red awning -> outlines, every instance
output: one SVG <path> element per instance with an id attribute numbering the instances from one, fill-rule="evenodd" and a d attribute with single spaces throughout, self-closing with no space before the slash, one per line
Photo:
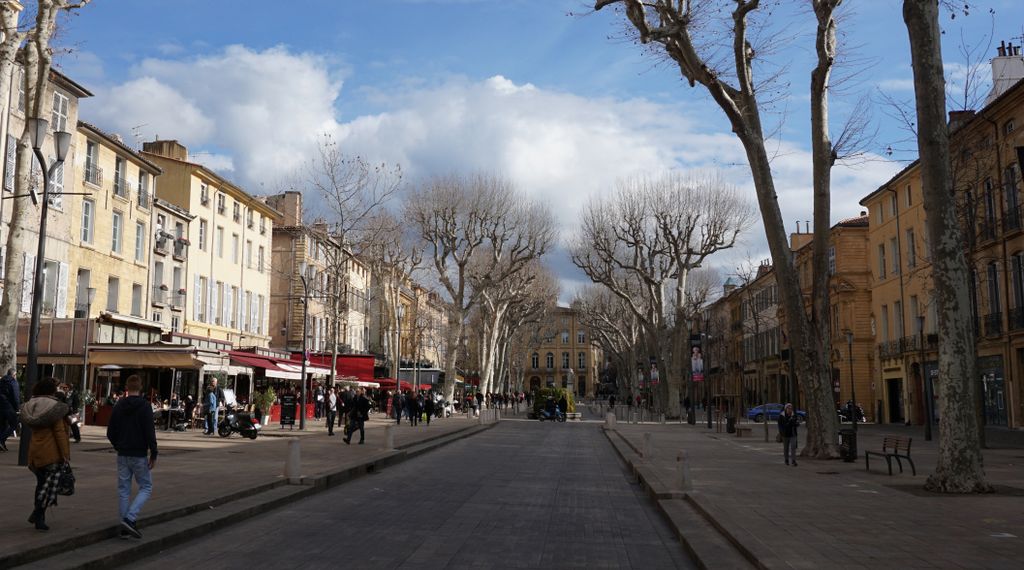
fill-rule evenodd
<path id="1" fill-rule="evenodd" d="M 337 358 L 336 374 L 339 376 L 354 377 L 361 381 L 366 381 L 373 382 L 378 381 L 373 377 L 374 369 L 374 357 L 370 355 L 344 354 L 343 355 L 339 354 Z M 312 354 L 308 356 L 310 363 L 329 369 L 331 368 L 332 355 L 328 354 Z M 293 353 L 293 358 L 301 358 L 301 353 Z"/>
<path id="2" fill-rule="evenodd" d="M 377 378 L 372 381 L 379 383 L 381 388 L 386 389 L 394 389 L 396 384 L 394 379 L 384 378 Z M 401 383 L 401 390 L 410 390 L 413 388 L 409 382 L 403 380 Z"/>
<path id="3" fill-rule="evenodd" d="M 264 369 L 267 377 L 274 378 L 296 380 L 301 379 L 301 373 L 298 373 L 285 370 L 278 366 L 270 359 L 251 353 L 232 351 L 230 354 L 231 361 L 237 365 Z"/>

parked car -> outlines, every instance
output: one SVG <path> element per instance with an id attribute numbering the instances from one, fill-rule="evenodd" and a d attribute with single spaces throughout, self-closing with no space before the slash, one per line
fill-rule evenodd
<path id="1" fill-rule="evenodd" d="M 750 408 L 747 413 L 747 418 L 757 422 L 763 422 L 766 412 L 769 421 L 776 421 L 784 408 L 784 404 L 774 403 L 761 405 Z M 801 421 L 806 421 L 806 412 L 802 410 L 797 410 L 796 413 Z"/>

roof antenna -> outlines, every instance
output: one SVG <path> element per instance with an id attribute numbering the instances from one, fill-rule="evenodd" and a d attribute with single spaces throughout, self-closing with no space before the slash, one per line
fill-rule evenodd
<path id="1" fill-rule="evenodd" d="M 143 123 L 130 128 L 131 135 L 135 141 L 135 148 L 140 148 L 143 139 L 142 134 L 142 127 L 147 126 L 149 123 Z"/>

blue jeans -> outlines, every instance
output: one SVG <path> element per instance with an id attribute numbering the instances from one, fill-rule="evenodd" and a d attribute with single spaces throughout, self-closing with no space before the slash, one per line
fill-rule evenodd
<path id="1" fill-rule="evenodd" d="M 151 495 L 152 489 L 152 480 L 147 457 L 139 457 L 117 456 L 118 478 L 119 510 L 120 518 L 135 522 L 143 505 Z M 131 500 L 132 481 L 133 477 L 138 485 L 138 492 L 133 500 Z"/>

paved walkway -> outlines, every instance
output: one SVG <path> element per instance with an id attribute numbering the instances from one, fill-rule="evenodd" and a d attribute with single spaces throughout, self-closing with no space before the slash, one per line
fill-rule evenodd
<path id="1" fill-rule="evenodd" d="M 147 559 L 135 567 L 159 569 L 190 566 L 240 568 L 256 566 L 318 568 L 640 568 L 647 570 L 692 567 L 667 523 L 628 475 L 608 442 L 594 424 L 556 424 L 547 422 L 504 420 L 497 427 L 396 466 L 306 499 Z"/>
<path id="2" fill-rule="evenodd" d="M 279 483 L 282 477 L 288 441 L 297 437 L 301 440 L 302 475 L 309 476 L 332 472 L 395 454 L 383 449 L 384 426 L 393 423 L 380 417 L 368 421 L 366 445 L 344 445 L 341 433 L 330 438 L 322 421 L 309 421 L 305 432 L 282 430 L 271 424 L 257 440 L 252 441 L 235 434 L 226 439 L 202 435 L 200 431 L 180 432 L 157 431 L 160 454 L 154 472 L 154 495 L 143 509 L 143 519 L 188 506 L 221 499 L 230 494 Z M 86 426 L 81 443 L 72 444 L 72 461 L 77 479 L 75 496 L 60 497 L 58 506 L 47 511 L 47 521 L 52 530 L 45 533 L 37 531 L 25 521 L 31 509 L 35 478 L 26 468 L 17 466 L 17 439 L 8 440 L 9 452 L 0 454 L 0 487 L 3 499 L 0 514 L 0 567 L 4 556 L 70 540 L 114 526 L 118 523 L 115 455 L 105 436 L 105 428 Z M 458 415 L 414 428 L 404 424 L 397 433 L 395 445 L 400 448 L 477 425 L 477 421 Z"/>
<path id="3" fill-rule="evenodd" d="M 859 434 L 860 459 L 855 463 L 800 459 L 798 467 L 783 465 L 781 444 L 764 442 L 761 430 L 755 427 L 754 437 L 740 438 L 699 425 L 619 424 L 616 429 L 637 450 L 643 450 L 643 433 L 651 433 L 654 451 L 649 461 L 633 460 L 650 465 L 650 476 L 668 488 L 677 489 L 676 455 L 681 448 L 688 452 L 692 489 L 687 500 L 742 546 L 765 568 L 1019 568 L 1024 557 L 1024 449 L 985 450 L 986 472 L 999 492 L 993 495 L 949 496 L 929 494 L 920 489 L 935 464 L 937 441 L 925 442 L 919 428 L 865 425 Z M 884 461 L 872 462 L 871 472 L 865 471 L 863 450 L 880 448 L 883 433 L 913 436 L 912 456 L 917 464 L 917 477 L 909 472 L 888 476 Z"/>

